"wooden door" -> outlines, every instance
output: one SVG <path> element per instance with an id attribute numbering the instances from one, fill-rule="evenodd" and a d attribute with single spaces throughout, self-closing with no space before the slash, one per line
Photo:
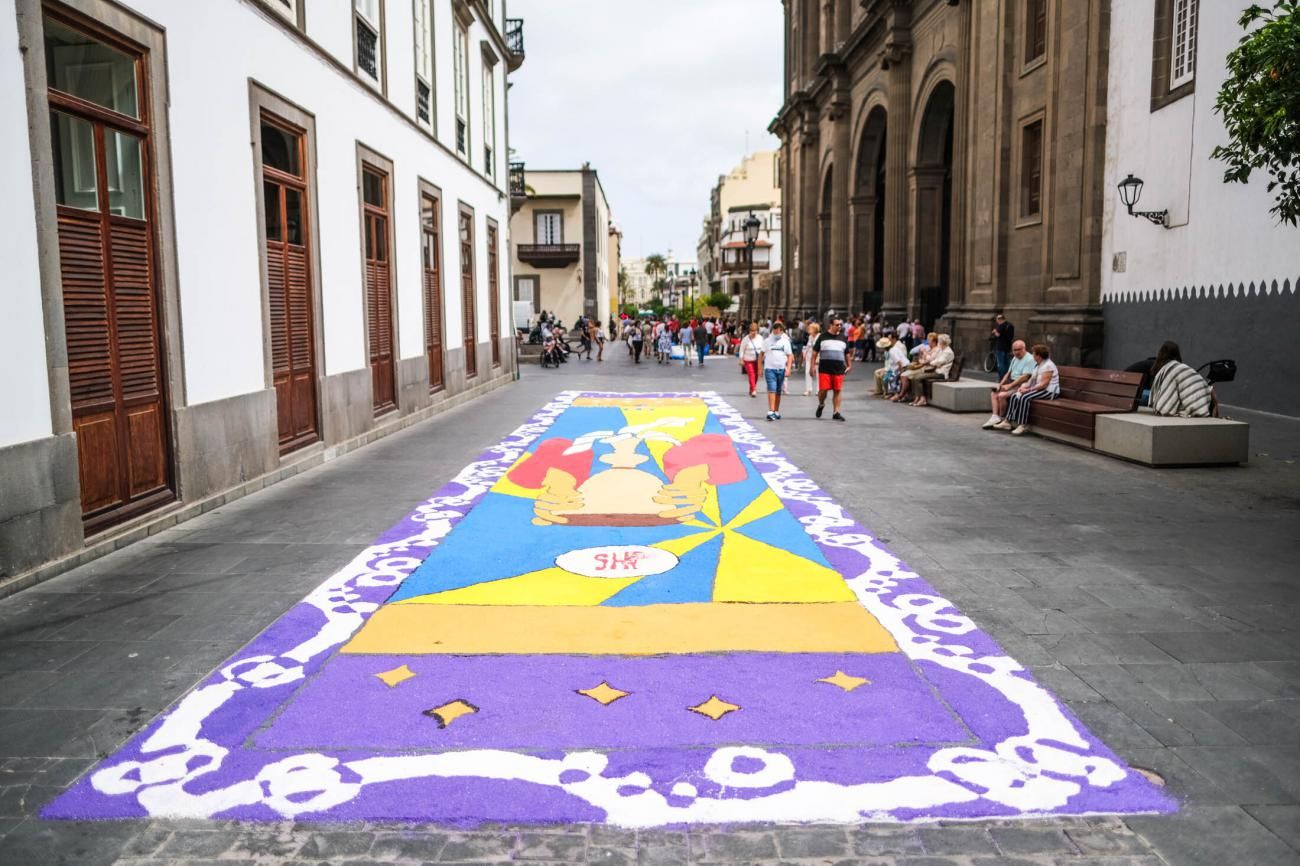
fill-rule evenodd
<path id="1" fill-rule="evenodd" d="M 304 136 L 301 130 L 264 115 L 261 124 L 262 171 L 265 220 L 264 254 L 267 265 L 269 318 L 273 382 L 277 399 L 278 442 L 282 454 L 318 440 L 314 318 Z"/>
<path id="2" fill-rule="evenodd" d="M 441 261 L 439 199 L 432 195 L 422 193 L 421 200 L 423 290 L 425 342 L 430 388 L 431 393 L 445 388 L 443 335 L 444 317 L 441 286 Z"/>
<path id="3" fill-rule="evenodd" d="M 491 356 L 491 363 L 494 368 L 500 366 L 501 361 L 500 338 L 500 308 L 498 266 L 498 230 L 495 222 L 488 220 L 486 230 L 489 303 Z"/>
<path id="4" fill-rule="evenodd" d="M 459 214 L 459 231 L 463 324 L 463 342 L 467 379 L 477 376 L 476 311 L 476 292 L 474 276 L 474 258 L 473 211 L 462 205 Z"/>
<path id="5" fill-rule="evenodd" d="M 394 334 L 389 241 L 389 192 L 387 175 L 368 165 L 363 168 L 363 207 L 365 254 L 365 282 L 369 352 L 369 361 L 372 373 L 372 401 L 375 415 L 396 409 Z"/>
<path id="6" fill-rule="evenodd" d="M 47 15 L 45 24 L 53 166 L 55 177 L 60 265 L 73 428 L 76 435 L 83 516 L 89 534 L 174 499 L 162 340 L 162 320 L 156 261 L 149 105 L 145 83 L 148 73 L 144 51 L 107 33 L 83 31 L 78 25 Z"/>

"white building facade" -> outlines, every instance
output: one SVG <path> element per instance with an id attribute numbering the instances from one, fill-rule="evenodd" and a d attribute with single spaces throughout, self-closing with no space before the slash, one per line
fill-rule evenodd
<path id="1" fill-rule="evenodd" d="M 1221 118 L 1214 110 L 1215 98 L 1227 74 L 1224 59 L 1243 35 L 1237 21 L 1248 0 L 1158 0 L 1151 2 L 1111 4 L 1104 217 L 1101 282 L 1105 327 L 1104 366 L 1120 369 L 1154 354 L 1165 339 L 1179 342 L 1184 360 L 1193 366 L 1221 358 L 1235 358 L 1239 368 L 1237 381 L 1219 387 L 1219 398 L 1228 404 L 1300 416 L 1300 364 L 1294 351 L 1260 351 L 1262 346 L 1290 346 L 1300 321 L 1300 229 L 1278 225 L 1268 211 L 1272 203 L 1265 174 L 1256 173 L 1247 185 L 1223 183 L 1225 163 L 1210 158 L 1213 148 L 1229 141 Z M 1129 215 L 1116 190 L 1130 173 L 1145 182 L 1135 211 L 1167 212 L 1164 226 Z"/>
<path id="2" fill-rule="evenodd" d="M 0 302 L 0 457 L 0 583 L 28 583 L 372 440 L 514 378 L 509 295 L 506 76 L 523 61 L 521 22 L 507 19 L 503 0 L 353 0 L 214 0 L 200 4 L 162 0 L 0 0 L 0 103 L 13 131 L 0 139 L 6 283 Z"/>

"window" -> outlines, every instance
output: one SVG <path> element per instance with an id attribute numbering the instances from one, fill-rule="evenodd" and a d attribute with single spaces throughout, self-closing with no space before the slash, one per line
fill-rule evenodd
<path id="1" fill-rule="evenodd" d="M 484 172 L 489 177 L 495 177 L 494 167 L 495 131 L 495 71 L 493 66 L 485 62 L 482 75 L 482 87 L 484 150 Z"/>
<path id="2" fill-rule="evenodd" d="M 1021 155 L 1020 200 L 1020 218 L 1026 220 L 1041 217 L 1043 121 L 1040 117 L 1022 127 Z"/>
<path id="3" fill-rule="evenodd" d="M 535 243 L 539 245 L 558 245 L 563 243 L 563 214 L 558 211 L 540 211 L 535 213 Z"/>
<path id="4" fill-rule="evenodd" d="M 460 256 L 463 344 L 466 378 L 476 377 L 478 368 L 477 359 L 476 322 L 477 318 L 476 299 L 474 247 L 474 211 L 462 203 L 459 210 L 458 232 Z"/>
<path id="5" fill-rule="evenodd" d="M 433 91 L 434 73 L 432 0 L 414 0 L 414 39 L 416 80 L 415 84 L 416 98 L 416 119 L 419 124 L 430 132 L 434 132 Z"/>
<path id="6" fill-rule="evenodd" d="M 356 69 L 362 76 L 375 86 L 382 89 L 383 76 L 382 4 L 383 0 L 354 0 L 355 58 Z"/>
<path id="7" fill-rule="evenodd" d="M 301 15 L 301 0 L 268 0 L 268 5 L 275 11 L 288 21 L 296 25 L 301 26 L 302 22 Z"/>
<path id="8" fill-rule="evenodd" d="M 1195 74 L 1199 0 L 1174 0 L 1173 6 L 1172 37 L 1170 68 L 1170 90 L 1193 81 Z"/>
<path id="9" fill-rule="evenodd" d="M 442 274 L 441 262 L 440 197 L 436 189 L 421 182 L 421 211 L 423 290 L 425 325 L 425 345 L 429 376 L 430 392 L 439 391 L 445 386 L 445 364 L 443 338 L 444 325 L 441 278 Z"/>
<path id="10" fill-rule="evenodd" d="M 466 28 L 458 23 L 455 29 L 454 40 L 454 91 L 456 120 L 455 141 L 457 153 L 468 159 L 469 153 L 468 119 L 469 115 L 468 36 Z"/>
<path id="11" fill-rule="evenodd" d="M 1045 54 L 1047 37 L 1047 0 L 1026 0 L 1025 9 L 1025 46 L 1024 63 L 1027 65 L 1041 57 Z"/>

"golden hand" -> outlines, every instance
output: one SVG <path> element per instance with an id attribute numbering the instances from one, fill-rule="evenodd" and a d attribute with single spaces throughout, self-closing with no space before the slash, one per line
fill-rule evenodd
<path id="1" fill-rule="evenodd" d="M 542 490 L 535 502 L 533 523 L 539 526 L 568 523 L 568 518 L 561 513 L 580 510 L 584 504 L 582 496 L 577 490 L 576 480 L 573 475 L 560 469 L 549 468 L 544 476 Z"/>
<path id="2" fill-rule="evenodd" d="M 707 464 L 687 467 L 679 471 L 672 482 L 663 486 L 652 501 L 669 507 L 657 514 L 663 518 L 674 518 L 684 521 L 689 519 L 701 509 L 707 497 L 707 482 L 709 471 Z"/>

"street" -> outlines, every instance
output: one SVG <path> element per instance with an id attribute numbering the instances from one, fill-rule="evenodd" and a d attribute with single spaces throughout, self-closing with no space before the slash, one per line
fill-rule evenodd
<path id="1" fill-rule="evenodd" d="M 630 364 L 620 344 L 611 344 L 604 364 L 574 360 L 558 371 L 524 366 L 522 381 L 0 602 L 0 859 L 7 863 L 390 862 L 525 860 L 651 864 L 695 861 L 858 860 L 907 863 L 1295 863 L 1300 825 L 1298 592 L 1290 580 L 1300 536 L 1293 421 L 1252 416 L 1257 454 L 1241 469 L 1150 470 L 1039 439 L 980 431 L 980 417 L 921 411 L 868 399 L 862 366 L 848 380 L 843 424 L 815 420 L 797 376 L 779 422 L 764 422 L 765 400 L 749 398 L 734 359 L 711 357 L 703 369 Z M 1129 773 L 1133 798 L 1078 811 L 1035 782 L 1014 811 L 952 812 L 922 806 L 885 824 L 787 826 L 758 800 L 718 814 L 682 812 L 692 828 L 659 830 L 636 809 L 575 811 L 567 800 L 518 798 L 507 784 L 470 783 L 484 768 L 444 775 L 437 804 L 361 798 L 352 813 L 318 824 L 307 807 L 312 784 L 264 782 L 286 808 L 240 811 L 235 792 L 205 811 L 202 779 L 190 790 L 196 817 L 92 824 L 35 817 L 79 777 L 278 620 L 260 640 L 274 639 L 282 616 L 493 445 L 540 413 L 571 441 L 595 428 L 569 421 L 553 402 L 560 393 L 718 392 L 708 409 L 745 440 L 728 403 L 876 539 L 1027 669 L 1123 762 L 1151 774 Z M 341 602 L 358 621 L 409 612 L 434 617 L 425 627 L 367 626 L 378 645 L 345 650 L 254 738 L 260 749 L 318 743 L 342 749 L 363 742 L 391 749 L 426 748 L 432 724 L 459 738 L 449 748 L 518 749 L 671 747 L 731 742 L 711 724 L 754 717 L 723 693 L 645 728 L 587 726 L 584 715 L 559 720 L 566 735 L 549 740 L 545 724 L 500 727 L 478 740 L 470 725 L 495 719 L 479 697 L 428 708 L 424 728 L 364 711 L 376 704 L 349 685 L 347 666 L 374 652 L 447 656 L 433 677 L 452 683 L 471 653 L 515 652 L 521 685 L 510 687 L 504 666 L 466 674 L 462 690 L 495 678 L 528 709 L 529 682 L 563 678 L 542 639 L 556 611 L 514 631 L 490 616 L 459 634 L 434 615 L 478 616 L 490 606 L 569 605 L 601 576 L 547 599 L 528 589 L 421 605 L 404 602 L 422 592 L 473 591 L 439 584 L 452 569 L 433 568 Z M 740 513 L 762 487 L 728 505 L 721 485 L 751 483 L 721 472 L 717 454 L 707 458 L 720 512 L 699 511 L 700 541 L 652 542 L 650 523 L 626 522 L 636 507 L 619 499 L 621 524 L 597 507 L 577 508 L 584 525 L 545 525 L 562 510 L 526 505 L 527 474 L 509 472 L 525 502 L 516 539 L 491 534 L 509 506 L 477 505 L 437 552 L 472 565 L 492 545 L 525 552 L 549 531 L 583 532 L 605 543 L 674 549 L 684 565 L 711 544 L 756 544 Z M 965 741 L 966 734 L 946 733 L 929 704 L 900 688 L 888 701 L 902 722 L 860 717 L 841 733 L 824 707 L 806 732 L 790 706 L 766 706 L 764 743 L 819 749 L 833 743 L 892 744 L 900 725 L 934 726 L 923 739 Z M 799 640 L 836 629 L 822 620 L 771 640 L 793 652 L 874 652 L 869 682 L 889 683 L 888 650 L 868 643 L 868 621 L 847 630 L 844 646 L 801 648 Z M 579 653 L 676 653 L 684 637 L 651 635 L 649 645 L 600 645 L 598 621 L 577 618 L 563 639 Z M 581 711 L 634 707 L 635 690 L 611 676 L 582 699 Z M 83 782 L 52 818 L 142 816 L 140 804 L 109 816 Z M 696 652 L 771 650 L 768 632 L 751 625 Z M 733 566 L 758 581 L 764 559 L 724 553 L 704 570 L 716 575 L 715 602 Z M 603 396 L 585 411 L 626 413 L 629 424 L 664 419 L 642 401 Z M 239 670 L 226 679 L 271 693 L 289 673 L 281 667 Z M 817 696 L 865 694 L 849 672 L 828 669 Z M 622 611 L 649 611 L 696 600 L 663 587 Z M 937 694 L 967 729 L 984 724 L 942 683 Z M 122 791 L 165 780 L 158 766 L 118 775 Z M 760 601 L 838 602 L 835 587 L 809 591 L 797 600 L 775 589 Z M 1168 812 L 1177 813 L 1013 819 L 1017 812 Z M 374 688 L 393 696 L 422 668 L 414 662 Z M 667 806 L 688 809 L 705 784 L 665 795 Z M 772 523 L 768 540 L 788 554 L 801 543 Z M 429 633 L 465 642 L 446 649 L 420 645 Z M 981 822 L 896 823 L 900 820 L 993 816 Z M 816 822 L 797 797 L 783 815 Z M 477 537 L 470 521 L 504 508 Z M 499 555 L 523 575 L 522 554 Z M 754 676 L 780 677 L 766 661 Z M 617 442 L 605 462 L 620 470 Z"/>

